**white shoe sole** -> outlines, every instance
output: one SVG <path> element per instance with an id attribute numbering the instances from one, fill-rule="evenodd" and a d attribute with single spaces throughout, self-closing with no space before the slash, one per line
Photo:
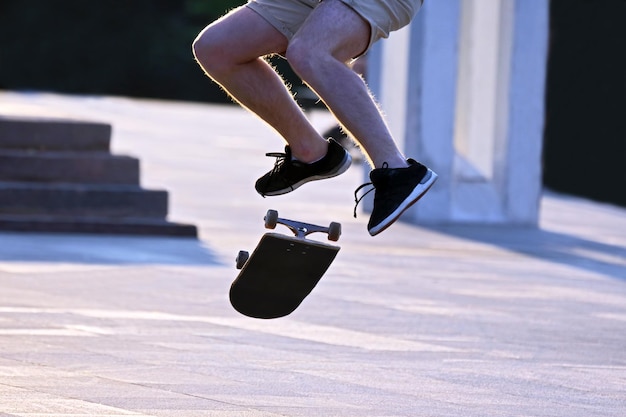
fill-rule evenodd
<path id="1" fill-rule="evenodd" d="M 368 230 L 371 236 L 375 236 L 385 230 L 399 218 L 405 211 L 419 200 L 432 186 L 439 176 L 433 171 L 427 168 L 427 172 L 422 181 L 418 184 L 404 201 L 398 206 L 396 210 L 376 226 Z"/>

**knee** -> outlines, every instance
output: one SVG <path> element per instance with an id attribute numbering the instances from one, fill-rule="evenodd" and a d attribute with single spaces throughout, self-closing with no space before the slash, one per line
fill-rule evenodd
<path id="1" fill-rule="evenodd" d="M 314 69 L 321 64 L 322 59 L 319 52 L 316 49 L 314 45 L 310 45 L 307 41 L 294 38 L 289 44 L 285 54 L 285 57 L 294 71 L 295 71 L 302 80 L 306 81 L 314 75 Z"/>
<path id="2" fill-rule="evenodd" d="M 216 47 L 211 40 L 210 34 L 208 33 L 208 29 L 206 29 L 198 35 L 195 39 L 192 44 L 192 51 L 195 58 L 198 63 L 203 69 L 207 70 L 210 66 L 213 61 L 214 61 L 213 57 L 216 52 Z"/>
<path id="3" fill-rule="evenodd" d="M 213 75 L 218 74 L 223 71 L 228 71 L 229 60 L 226 48 L 218 40 L 218 36 L 214 36 L 210 27 L 199 34 L 192 44 L 192 51 L 195 58 L 198 63 L 208 75 Z"/>

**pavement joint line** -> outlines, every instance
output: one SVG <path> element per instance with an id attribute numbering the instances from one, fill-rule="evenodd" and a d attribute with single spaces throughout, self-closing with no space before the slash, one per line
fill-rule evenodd
<path id="1" fill-rule="evenodd" d="M 332 326 L 312 324 L 287 318 L 276 320 L 260 320 L 245 318 L 233 318 L 174 314 L 154 311 L 88 309 L 44 308 L 0 307 L 0 313 L 9 314 L 70 314 L 101 319 L 110 319 L 187 322 L 203 323 L 257 332 L 333 345 L 357 348 L 375 351 L 408 351 L 455 352 L 460 350 L 436 344 L 413 341 L 386 336 L 381 336 Z M 18 334 L 74 336 L 92 333 L 102 335 L 113 334 L 106 328 L 77 325 L 69 325 L 62 329 L 0 329 L 0 335 Z"/>

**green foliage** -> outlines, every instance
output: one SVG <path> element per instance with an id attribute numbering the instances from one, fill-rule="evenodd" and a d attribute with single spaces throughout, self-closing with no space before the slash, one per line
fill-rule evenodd
<path id="1" fill-rule="evenodd" d="M 210 101 L 225 101 L 224 93 L 207 79 L 195 62 L 191 50 L 191 43 L 200 30 L 228 10 L 242 4 L 245 0 L 188 0 L 181 2 L 166 0 L 1 0 L 0 5 L 0 88 L 18 90 L 41 90 L 87 94 L 105 94 Z"/>

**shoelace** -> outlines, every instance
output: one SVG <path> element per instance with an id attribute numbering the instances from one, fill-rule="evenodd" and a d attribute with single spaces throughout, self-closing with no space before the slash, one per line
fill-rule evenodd
<path id="1" fill-rule="evenodd" d="M 272 152 L 270 153 L 266 153 L 266 156 L 276 158 L 274 166 L 270 174 L 270 178 L 272 178 L 281 171 L 281 170 L 291 157 L 290 154 L 277 152 Z"/>
<path id="2" fill-rule="evenodd" d="M 287 160 L 288 155 L 286 153 L 272 152 L 270 153 L 266 153 L 267 158 L 268 157 L 272 157 L 276 158 L 275 164 L 273 169 L 270 175 L 274 175 L 276 173 L 280 171 L 280 170 Z"/>
<path id="3" fill-rule="evenodd" d="M 353 214 L 354 218 L 357 218 L 357 208 L 359 204 L 364 197 L 376 189 L 375 188 L 372 182 L 368 182 L 368 183 L 363 184 L 356 189 L 354 193 L 355 201 L 355 205 Z M 372 187 L 359 197 L 358 198 L 358 193 L 359 191 L 367 186 L 371 186 Z"/>
<path id="4" fill-rule="evenodd" d="M 286 153 L 272 152 L 270 153 L 266 153 L 267 158 L 268 157 L 272 157 L 276 158 L 275 164 L 272 170 L 269 174 L 269 178 L 271 179 L 274 175 L 278 173 L 287 160 L 288 156 Z M 261 193 L 262 196 L 265 197 L 265 193 Z"/>
<path id="5" fill-rule="evenodd" d="M 357 208 L 359 204 L 364 197 L 376 189 L 372 182 L 368 182 L 368 183 L 363 184 L 356 189 L 354 193 L 355 199 L 355 205 L 353 214 L 354 218 L 357 218 Z M 359 191 L 368 186 L 369 186 L 373 187 L 368 190 L 360 197 L 357 196 Z M 384 162 L 381 168 L 386 170 L 389 166 L 387 162 Z"/>

